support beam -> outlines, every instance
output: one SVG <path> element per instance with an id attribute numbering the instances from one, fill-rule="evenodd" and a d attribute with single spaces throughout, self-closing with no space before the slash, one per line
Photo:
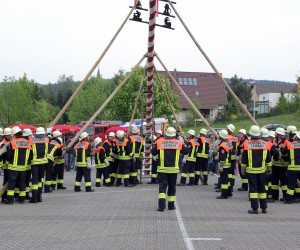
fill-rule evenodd
<path id="1" fill-rule="evenodd" d="M 202 54 L 210 65 L 221 80 L 225 86 L 225 87 L 229 93 L 230 93 L 233 98 L 245 113 L 252 122 L 253 124 L 258 125 L 258 124 L 247 109 L 247 108 L 239 99 L 235 94 L 229 85 L 222 76 L 210 59 L 205 52 L 201 47 L 194 37 L 191 32 L 188 28 L 179 14 L 170 0 L 167 0 L 170 5 L 186 30 L 197 47 Z"/>
<path id="2" fill-rule="evenodd" d="M 128 80 L 132 75 L 144 59 L 147 56 L 145 55 L 144 55 L 131 71 L 124 79 L 116 88 L 107 99 L 96 112 L 86 123 L 76 135 L 71 141 L 69 144 L 69 145 L 73 145 L 78 138 L 79 138 L 80 134 L 84 132 L 86 129 L 95 119 L 103 110 L 112 99 L 117 93 L 121 88 Z"/>
<path id="3" fill-rule="evenodd" d="M 109 49 L 120 32 L 123 28 L 134 9 L 131 9 L 129 13 L 126 17 L 122 24 L 119 28 L 106 48 L 92 67 L 80 84 L 77 88 L 64 106 L 60 111 L 53 121 L 50 123 L 49 127 L 53 127 L 59 120 L 66 111 L 76 97 L 84 86 L 89 78 L 92 74 L 103 58 Z"/>
<path id="4" fill-rule="evenodd" d="M 193 108 L 196 113 L 202 120 L 205 124 L 214 134 L 218 139 L 219 135 L 218 134 L 205 118 L 204 118 L 200 112 L 190 99 L 183 90 L 174 78 L 167 68 L 164 64 L 159 57 L 157 53 L 155 53 L 155 55 L 158 60 L 165 70 L 172 81 L 181 92 L 183 96 L 188 102 L 192 108 Z"/>

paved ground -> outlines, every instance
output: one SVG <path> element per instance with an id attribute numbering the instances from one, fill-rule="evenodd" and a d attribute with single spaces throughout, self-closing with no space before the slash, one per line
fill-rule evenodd
<path id="1" fill-rule="evenodd" d="M 209 186 L 177 187 L 177 209 L 174 211 L 156 212 L 157 202 L 158 186 L 143 184 L 133 188 L 115 187 L 108 188 L 104 187 L 95 188 L 95 193 L 74 193 L 73 186 L 75 176 L 74 172 L 66 172 L 65 184 L 68 189 L 56 191 L 50 194 L 43 194 L 43 203 L 8 206 L 1 204 L 0 208 L 1 238 L 0 249 L 119 249 L 189 249 L 300 249 L 300 204 L 285 205 L 279 202 L 269 205 L 268 214 L 251 215 L 247 214 L 249 204 L 246 193 L 234 192 L 234 197 L 227 200 L 217 200 L 213 187 L 216 177 L 209 176 Z M 145 179 L 144 184 L 149 180 Z"/>

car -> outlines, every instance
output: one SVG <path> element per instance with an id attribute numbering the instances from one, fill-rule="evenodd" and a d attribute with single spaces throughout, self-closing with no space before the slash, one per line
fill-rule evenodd
<path id="1" fill-rule="evenodd" d="M 270 131 L 277 131 L 275 130 L 279 127 L 282 128 L 286 130 L 287 128 L 287 126 L 279 124 L 268 124 L 262 127 L 265 128 L 269 130 Z"/>
<path id="2" fill-rule="evenodd" d="M 220 130 L 225 129 L 226 128 L 214 128 L 214 129 L 218 134 Z M 207 133 L 208 136 L 212 135 L 214 133 L 209 129 Z"/>

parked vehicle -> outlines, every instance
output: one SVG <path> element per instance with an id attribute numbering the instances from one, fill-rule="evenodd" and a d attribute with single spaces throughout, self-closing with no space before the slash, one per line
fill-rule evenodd
<path id="1" fill-rule="evenodd" d="M 274 131 L 279 127 L 284 128 L 286 131 L 287 127 L 287 126 L 279 124 L 268 124 L 262 127 L 265 128 L 269 130 L 270 131 Z"/>

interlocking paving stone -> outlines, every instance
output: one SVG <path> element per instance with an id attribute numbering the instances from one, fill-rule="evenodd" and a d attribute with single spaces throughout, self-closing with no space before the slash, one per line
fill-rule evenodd
<path id="1" fill-rule="evenodd" d="M 1 242 L 0 249 L 126 249 L 193 249 L 187 247 L 186 242 L 191 242 L 195 249 L 300 249 L 299 233 L 300 229 L 300 204 L 285 205 L 280 202 L 268 204 L 268 214 L 251 215 L 246 212 L 250 207 L 246 192 L 239 192 L 235 190 L 241 185 L 238 177 L 234 189 L 234 196 L 226 200 L 217 200 L 216 196 L 220 194 L 214 191 L 213 186 L 218 177 L 209 176 L 209 186 L 177 187 L 177 205 L 189 240 L 185 239 L 178 222 L 176 211 L 157 212 L 158 185 L 151 185 L 143 184 L 132 188 L 116 187 L 94 187 L 95 193 L 86 193 L 82 183 L 82 192 L 76 194 L 73 190 L 75 171 L 65 172 L 65 185 L 68 190 L 57 190 L 49 194 L 43 194 L 43 202 L 38 204 L 29 204 L 21 205 L 16 203 L 12 206 L 0 204 Z M 95 177 L 95 170 L 92 179 L 94 185 Z M 142 183 L 146 183 L 149 179 L 145 179 Z"/>

